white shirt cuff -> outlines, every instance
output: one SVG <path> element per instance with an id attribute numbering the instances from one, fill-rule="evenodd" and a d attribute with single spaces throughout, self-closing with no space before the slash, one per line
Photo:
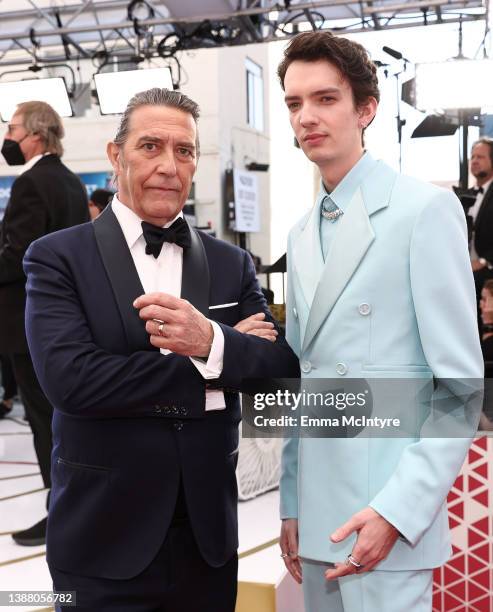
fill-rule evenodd
<path id="1" fill-rule="evenodd" d="M 204 360 L 196 358 L 190 357 L 192 362 L 198 370 L 205 380 L 209 380 L 217 378 L 221 375 L 223 367 L 224 347 L 224 335 L 220 326 L 215 321 L 210 321 L 213 328 L 213 339 L 209 356 L 206 363 Z"/>

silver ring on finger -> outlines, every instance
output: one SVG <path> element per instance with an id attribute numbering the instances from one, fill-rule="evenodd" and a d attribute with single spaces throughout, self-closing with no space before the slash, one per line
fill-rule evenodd
<path id="1" fill-rule="evenodd" d="M 283 553 L 279 556 L 283 559 L 287 558 L 288 556 L 289 558 L 289 554 L 287 553 Z"/>
<path id="2" fill-rule="evenodd" d="M 346 565 L 352 564 L 351 565 L 356 568 L 356 572 L 357 571 L 361 570 L 364 566 L 355 559 L 352 554 L 349 554 L 347 557 Z"/>

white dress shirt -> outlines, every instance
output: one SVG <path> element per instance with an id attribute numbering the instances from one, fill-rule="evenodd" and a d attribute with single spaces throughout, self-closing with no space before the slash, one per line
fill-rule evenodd
<path id="1" fill-rule="evenodd" d="M 477 194 L 475 202 L 468 212 L 468 215 L 472 217 L 474 225 L 485 195 L 493 181 L 493 178 L 488 181 L 482 186 L 483 192 Z M 474 244 L 474 229 L 473 234 L 471 240 L 471 249 L 470 247 L 471 260 L 475 260 L 479 257 L 475 249 Z"/>
<path id="2" fill-rule="evenodd" d="M 162 292 L 180 298 L 181 292 L 183 253 L 183 248 L 173 243 L 164 242 L 158 259 L 145 253 L 146 244 L 141 224 L 142 220 L 128 207 L 120 202 L 116 194 L 112 201 L 111 207 L 121 227 L 145 293 Z M 207 380 L 217 379 L 221 374 L 223 366 L 224 346 L 224 335 L 219 325 L 211 320 L 214 335 L 210 352 L 207 362 L 190 357 L 192 362 L 203 377 Z M 206 390 L 206 410 L 221 410 L 225 408 L 224 392 L 215 390 Z M 163 227 L 169 227 L 176 218 L 184 216 L 181 211 L 175 218 Z M 166 349 L 161 349 L 162 355 L 167 355 L 171 352 Z"/>
<path id="3" fill-rule="evenodd" d="M 46 153 L 36 155 L 28 161 L 22 166 L 18 172 L 19 176 L 30 169 L 43 157 L 47 155 L 51 155 L 53 153 L 48 152 L 44 152 Z"/>

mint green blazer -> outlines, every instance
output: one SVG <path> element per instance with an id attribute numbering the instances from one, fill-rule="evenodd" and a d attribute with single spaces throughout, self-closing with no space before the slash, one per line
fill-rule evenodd
<path id="1" fill-rule="evenodd" d="M 292 228 L 288 241 L 287 339 L 299 358 L 303 378 L 429 377 L 482 380 L 483 364 L 477 326 L 475 291 L 468 252 L 466 222 L 460 203 L 451 192 L 400 174 L 379 161 L 355 194 L 341 219 L 324 263 L 320 243 L 318 205 Z M 299 518 L 300 556 L 321 561 L 340 561 L 351 552 L 356 536 L 334 545 L 328 536 L 358 511 L 370 505 L 397 528 L 402 535 L 387 558 L 377 568 L 383 570 L 410 570 L 432 568 L 445 563 L 451 552 L 445 497 L 459 472 L 470 443 L 470 438 L 426 438 L 417 431 L 411 438 L 289 439 L 283 445 L 281 486 L 281 518 Z"/>

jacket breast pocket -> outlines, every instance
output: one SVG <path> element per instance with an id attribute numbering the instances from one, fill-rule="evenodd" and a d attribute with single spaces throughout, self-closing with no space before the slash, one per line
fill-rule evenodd
<path id="1" fill-rule="evenodd" d="M 364 371 L 375 372 L 396 372 L 409 373 L 411 372 L 427 374 L 432 374 L 432 371 L 428 365 L 410 365 L 402 364 L 404 365 L 394 364 L 363 364 L 362 368 Z"/>
<path id="2" fill-rule="evenodd" d="M 426 381 L 433 380 L 434 377 L 433 372 L 429 366 L 424 365 L 375 364 L 363 364 L 361 368 L 362 374 L 368 378 L 389 379 L 414 379 L 417 381 Z"/>

